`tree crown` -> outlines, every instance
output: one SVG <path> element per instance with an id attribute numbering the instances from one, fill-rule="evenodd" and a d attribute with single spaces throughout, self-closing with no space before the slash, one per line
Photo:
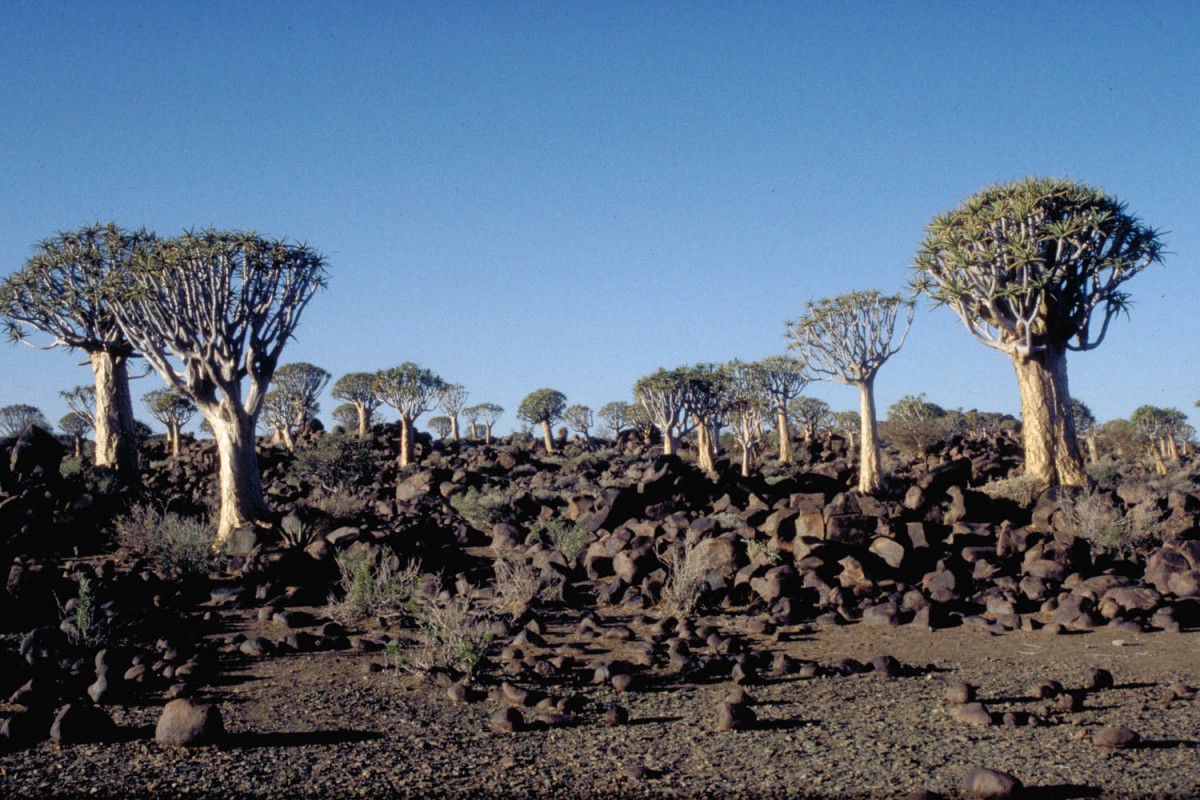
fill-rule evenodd
<path id="1" fill-rule="evenodd" d="M 517 411 L 517 416 L 520 420 L 533 424 L 551 424 L 561 418 L 566 406 L 566 397 L 559 391 L 548 388 L 542 388 L 532 392 L 523 399 Z"/>
<path id="2" fill-rule="evenodd" d="M 807 303 L 804 315 L 786 324 L 786 335 L 791 340 L 789 346 L 799 353 L 807 373 L 822 379 L 854 384 L 870 381 L 887 359 L 902 347 L 913 319 L 914 305 L 897 295 L 887 296 L 873 290 L 864 290 Z M 906 321 L 899 342 L 893 344 L 898 313 L 901 308 L 906 309 Z"/>

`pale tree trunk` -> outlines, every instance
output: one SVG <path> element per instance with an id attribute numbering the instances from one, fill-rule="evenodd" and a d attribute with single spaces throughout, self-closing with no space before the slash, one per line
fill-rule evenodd
<path id="1" fill-rule="evenodd" d="M 459 439 L 459 421 L 457 413 L 449 416 L 451 426 L 450 435 L 450 439 L 456 441 Z"/>
<path id="2" fill-rule="evenodd" d="M 1173 435 L 1170 435 L 1165 438 L 1166 452 L 1166 457 L 1172 461 L 1178 461 L 1180 456 L 1177 444 Z"/>
<path id="3" fill-rule="evenodd" d="M 357 402 L 355 405 L 358 416 L 358 421 L 357 434 L 359 438 L 366 438 L 368 434 L 368 415 L 365 403 Z"/>
<path id="4" fill-rule="evenodd" d="M 1023 421 L 1022 428 L 1025 456 L 1025 472 L 1043 486 L 1086 486 L 1088 482 L 1077 442 L 1068 388 L 1065 348 L 1055 347 L 1024 357 L 1017 355 L 1012 357 L 1020 391 Z"/>
<path id="5" fill-rule="evenodd" d="M 662 441 L 663 455 L 667 456 L 674 455 L 677 449 L 677 445 L 675 433 L 673 427 L 669 426 L 662 431 Z"/>
<path id="6" fill-rule="evenodd" d="M 180 453 L 180 426 L 176 423 L 172 423 L 168 428 L 168 437 L 170 441 L 171 453 L 173 457 L 178 457 Z"/>
<path id="7" fill-rule="evenodd" d="M 409 466 L 412 462 L 413 458 L 413 448 L 412 421 L 402 416 L 400 420 L 401 433 L 400 440 L 400 450 L 398 458 L 398 465 L 402 468 Z"/>
<path id="8" fill-rule="evenodd" d="M 714 450 L 711 431 L 706 421 L 701 421 L 696 428 L 697 433 L 698 465 L 701 470 L 710 473 L 715 471 Z"/>
<path id="9" fill-rule="evenodd" d="M 551 454 L 555 452 L 554 450 L 550 424 L 548 421 L 543 420 L 541 423 L 543 430 L 546 452 Z"/>
<path id="10" fill-rule="evenodd" d="M 223 545 L 233 531 L 245 525 L 260 522 L 266 519 L 268 512 L 263 495 L 256 451 L 255 421 L 234 403 L 223 399 L 215 408 L 201 409 L 213 432 L 219 454 L 219 483 L 220 503 L 216 547 Z"/>
<path id="11" fill-rule="evenodd" d="M 289 426 L 285 425 L 278 429 L 279 437 L 282 443 L 288 452 L 293 452 L 295 447 L 294 443 L 294 439 L 291 433 Z"/>
<path id="12" fill-rule="evenodd" d="M 74 435 L 74 454 L 75 458 L 81 460 L 82 458 L 82 445 L 83 437 L 79 435 Z"/>
<path id="13" fill-rule="evenodd" d="M 742 447 L 741 472 L 742 477 L 749 477 L 750 473 L 750 448 L 744 444 Z"/>
<path id="14" fill-rule="evenodd" d="M 1093 464 L 1097 463 L 1098 459 L 1098 447 L 1095 435 L 1089 435 L 1085 437 L 1085 441 L 1087 450 L 1087 459 L 1088 463 Z"/>
<path id="15" fill-rule="evenodd" d="M 129 483 L 138 482 L 138 455 L 126 356 L 98 350 L 88 355 L 94 373 L 96 402 L 94 426 L 95 440 L 95 466 L 112 467 Z"/>
<path id="16" fill-rule="evenodd" d="M 781 464 L 790 464 L 794 463 L 794 458 L 791 445 L 790 434 L 786 405 L 781 403 L 777 407 L 777 430 L 779 442 L 778 445 L 778 459 Z"/>
<path id="17" fill-rule="evenodd" d="M 880 453 L 872 377 L 857 384 L 860 391 L 860 413 L 861 421 L 860 436 L 859 491 L 865 494 L 873 493 L 879 490 L 882 484 L 880 462 Z"/>
<path id="18" fill-rule="evenodd" d="M 492 442 L 492 424 L 485 424 L 485 444 L 490 446 Z"/>

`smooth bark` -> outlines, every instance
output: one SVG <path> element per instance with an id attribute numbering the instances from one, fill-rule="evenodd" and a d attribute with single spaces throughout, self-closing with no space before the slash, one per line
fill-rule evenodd
<path id="1" fill-rule="evenodd" d="M 215 408 L 200 408 L 213 431 L 219 454 L 219 481 L 220 507 L 216 546 L 222 546 L 233 531 L 245 525 L 264 521 L 269 513 L 262 492 L 254 432 L 255 421 L 242 410 L 238 404 L 224 400 Z"/>
<path id="2" fill-rule="evenodd" d="M 555 451 L 554 449 L 550 423 L 544 420 L 539 424 L 541 424 L 543 431 L 545 449 L 547 453 L 553 454 Z"/>
<path id="3" fill-rule="evenodd" d="M 780 464 L 793 464 L 794 460 L 790 436 L 790 429 L 786 404 L 780 403 L 777 408 L 778 457 Z"/>
<path id="4" fill-rule="evenodd" d="M 860 393 L 860 415 L 861 419 L 860 438 L 859 491 L 865 494 L 874 493 L 881 488 L 880 454 L 873 385 L 873 379 L 857 382 Z"/>
<path id="5" fill-rule="evenodd" d="M 1088 482 L 1078 445 L 1068 388 L 1065 348 L 1052 346 L 1027 356 L 1013 355 L 1012 359 L 1019 387 L 1022 406 L 1022 428 L 1025 456 L 1025 471 L 1043 486 L 1086 486 Z"/>
<path id="6" fill-rule="evenodd" d="M 128 373 L 128 356 L 107 350 L 98 350 L 88 354 L 95 380 L 96 400 L 94 427 L 95 431 L 95 466 L 112 467 L 128 482 L 137 483 L 139 478 L 137 445 Z"/>

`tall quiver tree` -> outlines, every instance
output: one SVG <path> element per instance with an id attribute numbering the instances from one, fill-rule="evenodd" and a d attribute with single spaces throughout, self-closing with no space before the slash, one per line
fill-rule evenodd
<path id="1" fill-rule="evenodd" d="M 546 387 L 532 392 L 524 398 L 518 409 L 517 414 L 518 419 L 531 424 L 536 424 L 542 427 L 545 448 L 547 453 L 554 453 L 553 438 L 551 432 L 551 425 L 562 418 L 566 405 L 566 397 L 560 392 Z"/>
<path id="2" fill-rule="evenodd" d="M 881 487 L 881 476 L 877 420 L 875 411 L 874 382 L 879 368 L 903 345 L 913 318 L 913 304 L 897 296 L 885 296 L 876 291 L 859 291 L 808 303 L 803 316 L 786 324 L 790 347 L 798 352 L 809 374 L 820 379 L 831 380 L 857 387 L 860 393 L 861 434 L 860 439 L 859 490 L 865 493 L 875 492 Z M 896 322 L 901 308 L 905 308 L 906 318 L 903 331 L 896 343 Z"/>
<path id="3" fill-rule="evenodd" d="M 157 243 L 112 282 L 108 301 L 123 332 L 167 383 L 194 403 L 212 430 L 218 446 L 220 507 L 217 542 L 222 545 L 234 529 L 267 519 L 268 510 L 264 500 L 256 451 L 255 431 L 264 398 L 285 344 L 292 338 L 301 316 L 316 291 L 326 284 L 324 257 L 308 246 L 260 237 L 256 234 L 209 229 Z"/>
<path id="4" fill-rule="evenodd" d="M 758 369 L 753 373 L 760 382 L 762 391 L 771 399 L 775 416 L 778 436 L 778 459 L 781 464 L 795 463 L 791 443 L 789 420 L 789 402 L 803 391 L 809 381 L 802 362 L 792 357 L 778 355 L 768 357 L 758 363 Z"/>
<path id="5" fill-rule="evenodd" d="M 125 482 L 136 483 L 139 479 L 137 446 L 127 364 L 136 349 L 116 322 L 104 296 L 104 286 L 113 274 L 123 272 L 134 258 L 155 239 L 146 231 L 126 232 L 110 222 L 56 235 L 40 242 L 26 266 L 0 283 L 0 313 L 12 338 L 42 349 L 61 347 L 85 352 L 93 371 L 95 390 L 94 428 L 96 445 L 94 461 L 97 466 L 113 467 Z M 40 343 L 31 338 L 29 328 L 50 337 L 48 343 Z"/>
<path id="6" fill-rule="evenodd" d="M 450 428 L 449 437 L 453 440 L 460 439 L 459 420 L 459 415 L 463 410 L 466 400 L 469 394 L 462 384 L 447 384 L 440 393 L 438 399 L 439 405 L 450 422 Z"/>
<path id="7" fill-rule="evenodd" d="M 345 401 L 353 405 L 357 412 L 357 435 L 362 439 L 368 435 L 374 412 L 381 403 L 373 388 L 374 374 L 365 372 L 355 372 L 341 376 L 330 391 L 333 398 Z"/>
<path id="8" fill-rule="evenodd" d="M 504 408 L 498 404 L 492 403 L 483 403 L 473 407 L 477 411 L 485 429 L 485 444 L 491 445 L 493 437 L 493 429 L 496 424 L 504 413 Z"/>
<path id="9" fill-rule="evenodd" d="M 1087 484 L 1071 411 L 1067 374 L 1067 351 L 1088 351 L 1102 343 L 1112 318 L 1129 306 L 1121 284 L 1161 258 L 1162 246 L 1158 233 L 1127 212 L 1125 205 L 1095 188 L 1065 179 L 1030 178 L 987 188 L 931 221 L 914 261 L 913 289 L 955 312 L 976 340 L 1011 357 L 1021 394 L 1026 472 L 1044 486 Z"/>
<path id="10" fill-rule="evenodd" d="M 645 411 L 652 425 L 661 432 L 663 455 L 673 455 L 677 449 L 680 430 L 686 415 L 687 381 L 684 369 L 667 370 L 660 368 L 656 372 L 642 377 L 634 385 L 633 392 L 637 401 Z"/>
<path id="11" fill-rule="evenodd" d="M 431 371 L 412 362 L 405 362 L 398 366 L 377 372 L 372 383 L 373 392 L 382 402 L 398 412 L 401 431 L 399 453 L 397 463 L 402 469 L 412 463 L 414 451 L 413 440 L 413 426 L 418 417 L 434 408 L 446 383 L 442 378 Z"/>
<path id="12" fill-rule="evenodd" d="M 149 413 L 165 427 L 172 456 L 178 456 L 181 448 L 181 430 L 192 418 L 197 410 L 195 405 L 186 397 L 177 391 L 167 388 L 162 388 L 147 393 L 142 397 L 143 404 Z"/>

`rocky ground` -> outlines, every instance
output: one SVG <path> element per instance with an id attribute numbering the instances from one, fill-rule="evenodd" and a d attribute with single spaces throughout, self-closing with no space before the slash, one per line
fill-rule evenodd
<path id="1" fill-rule="evenodd" d="M 457 447 L 426 445 L 419 468 L 396 473 L 382 429 L 337 504 L 328 487 L 355 452 L 337 451 L 324 461 L 265 453 L 267 492 L 281 516 L 273 528 L 237 532 L 226 554 L 197 573 L 111 535 L 112 521 L 140 496 L 61 476 L 61 453 L 37 438 L 0 443 L 0 547 L 11 564 L 0 608 L 0 796 L 385 796 L 1194 797 L 1200 792 L 1200 501 L 1191 478 L 1168 490 L 1133 477 L 1098 495 L 1051 492 L 1027 500 L 979 490 L 1018 466 L 1011 441 L 956 442 L 899 466 L 879 497 L 858 495 L 843 442 L 810 446 L 801 463 L 763 476 L 707 475 L 632 441 L 621 450 L 580 444 L 555 457 L 542 457 L 526 442 Z M 150 495 L 183 513 L 200 508 L 211 488 L 212 453 L 200 447 L 143 475 Z M 354 610 L 347 564 L 400 574 L 410 558 L 416 565 L 395 604 Z M 1079 524 L 1085 501 L 1142 527 L 1111 547 Z M 77 605 L 89 592 L 101 625 L 81 633 Z M 444 648 L 437 624 L 471 636 Z"/>

